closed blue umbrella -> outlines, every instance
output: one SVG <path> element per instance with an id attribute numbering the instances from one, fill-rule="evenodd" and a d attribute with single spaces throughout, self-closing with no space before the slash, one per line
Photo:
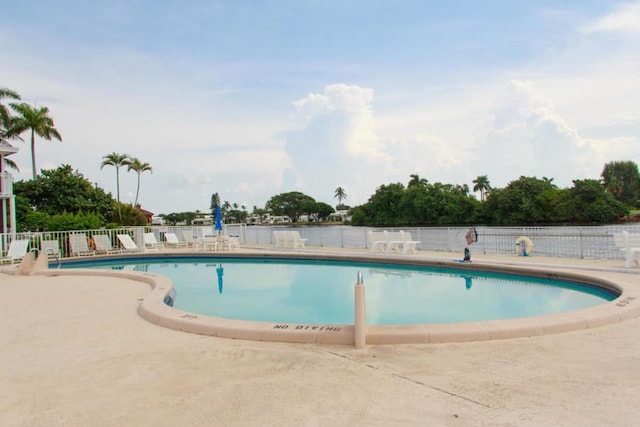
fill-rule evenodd
<path id="1" fill-rule="evenodd" d="M 216 207 L 216 219 L 215 228 L 213 229 L 218 230 L 219 235 L 222 228 L 221 210 L 219 204 L 217 204 Z"/>

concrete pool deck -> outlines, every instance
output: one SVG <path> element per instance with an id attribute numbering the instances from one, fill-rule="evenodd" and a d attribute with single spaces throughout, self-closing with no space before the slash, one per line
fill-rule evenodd
<path id="1" fill-rule="evenodd" d="M 141 318 L 135 311 L 149 292 L 148 284 L 127 279 L 70 277 L 16 276 L 0 274 L 0 316 L 3 326 L 0 336 L 0 390 L 0 425 L 97 426 L 250 425 L 476 425 L 480 426 L 561 425 L 637 425 L 640 407 L 640 321 L 638 317 L 594 328 L 534 337 L 462 343 L 369 346 L 359 351 L 350 346 L 243 341 L 190 334 L 160 327 Z M 638 286 L 638 270 L 623 270 L 623 260 L 579 260 L 474 255 L 474 262 L 541 265 L 625 281 L 629 287 Z M 460 258 L 459 254 L 424 252 L 416 256 L 439 259 Z M 320 253 L 352 251 L 308 249 Z M 262 251 L 267 249 L 253 248 L 242 252 Z"/>

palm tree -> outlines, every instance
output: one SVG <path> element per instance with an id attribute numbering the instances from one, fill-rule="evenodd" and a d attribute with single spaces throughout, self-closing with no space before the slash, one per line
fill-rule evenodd
<path id="1" fill-rule="evenodd" d="M 7 141 L 12 138 L 21 139 L 16 135 L 11 136 L 7 135 L 7 128 L 10 126 L 12 118 L 8 108 L 4 104 L 0 103 L 0 144 L 6 144 L 10 145 Z M 0 99 L 5 98 L 20 100 L 19 94 L 6 88 L 0 88 Z M 5 165 L 10 168 L 19 171 L 17 164 L 12 160 L 5 157 Z"/>
<path id="2" fill-rule="evenodd" d="M 4 104 L 0 103 L 0 129 L 4 128 L 5 130 L 9 126 L 11 117 L 10 116 L 9 109 Z M 13 91 L 6 88 L 0 88 L 0 101 L 4 98 L 8 98 L 16 100 L 20 100 L 19 94 Z"/>
<path id="3" fill-rule="evenodd" d="M 127 160 L 126 164 L 128 168 L 128 171 L 134 170 L 137 174 L 137 186 L 135 199 L 134 206 L 137 206 L 138 202 L 139 191 L 140 185 L 140 178 L 142 173 L 146 171 L 153 173 L 152 168 L 149 163 L 142 163 L 139 159 L 134 157 Z"/>
<path id="4" fill-rule="evenodd" d="M 407 187 L 422 187 L 427 185 L 428 184 L 428 180 L 423 178 L 420 178 L 418 174 L 411 174 L 410 177 L 411 179 L 408 183 Z"/>
<path id="5" fill-rule="evenodd" d="M 489 181 L 489 180 L 487 175 L 479 176 L 474 180 L 472 181 L 474 185 L 473 190 L 475 192 L 479 191 L 481 195 L 481 201 L 485 201 L 485 194 L 489 192 L 491 189 Z"/>
<path id="6" fill-rule="evenodd" d="M 36 108 L 24 103 L 19 104 L 11 104 L 12 108 L 18 115 L 11 120 L 11 125 L 5 134 L 9 137 L 20 134 L 27 130 L 31 130 L 31 150 L 33 177 L 35 181 L 37 174 L 35 152 L 35 134 L 47 140 L 55 139 L 62 141 L 61 135 L 55 127 L 53 120 L 49 115 L 49 111 L 47 107 Z"/>
<path id="7" fill-rule="evenodd" d="M 213 193 L 211 197 L 210 206 L 211 216 L 215 221 L 216 212 L 216 208 L 219 204 L 219 197 L 218 193 Z"/>
<path id="8" fill-rule="evenodd" d="M 17 164 L 12 160 L 6 157 L 4 158 L 5 166 L 19 172 L 19 168 Z"/>
<path id="9" fill-rule="evenodd" d="M 640 173 L 637 164 L 632 161 L 613 161 L 605 165 L 601 174 L 602 180 L 605 186 L 606 191 L 612 194 L 616 199 L 629 206 L 636 206 L 640 197 Z"/>
<path id="10" fill-rule="evenodd" d="M 337 188 L 336 189 L 333 197 L 338 199 L 338 205 L 341 205 L 343 200 L 347 198 L 347 195 L 345 189 L 340 186 Z"/>
<path id="11" fill-rule="evenodd" d="M 557 186 L 553 183 L 554 179 L 555 178 L 550 178 L 543 176 L 542 179 L 544 182 L 544 183 L 548 185 L 552 188 L 557 188 Z"/>
<path id="12" fill-rule="evenodd" d="M 120 220 L 122 220 L 119 192 L 119 168 L 128 165 L 130 160 L 129 156 L 126 154 L 119 154 L 115 152 L 104 156 L 101 165 L 101 169 L 107 166 L 112 166 L 116 168 L 116 192 L 118 208 L 118 212 Z"/>
<path id="13" fill-rule="evenodd" d="M 232 206 L 230 202 L 228 201 L 224 201 L 221 206 L 221 212 L 223 221 L 226 221 L 227 215 L 229 211 L 230 211 Z M 220 204 L 219 195 L 218 198 L 217 203 Z"/>
<path id="14" fill-rule="evenodd" d="M 603 175 L 603 185 L 605 186 L 605 190 L 609 193 L 613 195 L 616 199 L 620 199 L 622 197 L 622 193 L 624 188 L 623 181 L 616 176 L 612 174 Z"/>

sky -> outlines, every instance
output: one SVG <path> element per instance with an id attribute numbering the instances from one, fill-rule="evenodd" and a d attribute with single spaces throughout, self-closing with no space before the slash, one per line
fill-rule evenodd
<path id="1" fill-rule="evenodd" d="M 48 107 L 63 141 L 36 140 L 37 169 L 51 169 L 67 163 L 115 197 L 115 168 L 100 168 L 102 157 L 113 152 L 127 154 L 150 164 L 154 172 L 141 174 L 139 203 L 156 214 L 210 209 L 211 194 L 218 192 L 223 201 L 261 209 L 273 195 L 296 190 L 335 207 L 335 189 L 342 186 L 352 207 L 366 202 L 381 185 L 399 182 L 406 185 L 414 173 L 428 181 L 473 186 L 473 179 L 486 174 L 492 186 L 500 188 L 522 176 L 546 177 L 562 188 L 571 186 L 574 179 L 598 179 L 605 163 L 618 160 L 640 161 L 640 1 L 578 0 L 573 1 L 519 0 L 454 1 L 408 0 L 316 0 L 214 1 L 210 0 L 0 1 L 3 17 L 0 29 L 0 86 L 17 91 L 28 104 Z M 30 179 L 32 172 L 28 134 L 25 141 L 12 142 L 21 150 L 11 158 L 21 167 L 14 179 Z M 137 174 L 121 172 L 120 199 L 127 204 L 135 200 Z"/>

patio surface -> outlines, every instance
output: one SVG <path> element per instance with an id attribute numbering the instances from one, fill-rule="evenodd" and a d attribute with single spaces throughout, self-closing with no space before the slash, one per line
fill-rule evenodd
<path id="1" fill-rule="evenodd" d="M 161 327 L 144 320 L 136 312 L 141 300 L 151 292 L 149 286 L 141 282 L 103 277 L 19 276 L 0 274 L 0 349 L 0 426 L 175 426 L 320 425 L 381 426 L 395 425 L 466 426 L 567 426 L 638 425 L 640 407 L 640 317 L 591 329 L 535 337 L 464 343 L 369 346 L 359 351 L 350 346 L 243 341 L 190 334 Z M 583 260 L 474 254 L 474 262 L 539 265 L 574 270 L 635 284 L 640 275 L 622 268 L 624 260 Z M 460 254 L 422 252 L 417 257 L 440 259 L 462 258 Z M 304 252 L 351 252 L 344 250 L 311 248 Z M 242 252 L 265 251 L 255 247 Z"/>

